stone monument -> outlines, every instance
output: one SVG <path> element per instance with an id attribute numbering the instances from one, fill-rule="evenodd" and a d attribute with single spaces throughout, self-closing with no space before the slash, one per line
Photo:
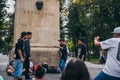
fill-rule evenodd
<path id="1" fill-rule="evenodd" d="M 49 66 L 58 66 L 59 57 L 58 50 L 59 49 L 52 47 L 55 45 L 59 46 L 58 40 L 60 36 L 59 23 L 59 0 L 16 0 L 15 13 L 14 31 L 14 45 L 15 43 L 19 37 L 21 32 L 24 31 L 31 31 L 33 33 L 31 41 L 31 54 L 33 63 L 37 63 L 42 64 L 42 62 L 47 62 Z M 44 2 L 41 4 L 37 4 L 37 2 Z M 42 8 L 36 8 L 40 6 Z"/>

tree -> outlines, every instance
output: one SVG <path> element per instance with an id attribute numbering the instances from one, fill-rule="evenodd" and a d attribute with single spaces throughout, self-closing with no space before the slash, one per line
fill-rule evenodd
<path id="1" fill-rule="evenodd" d="M 6 5 L 5 4 L 5 0 L 0 0 L 0 44 L 1 44 L 0 48 L 0 52 L 3 50 L 5 43 L 4 41 L 5 35 L 4 36 L 6 28 L 5 25 L 5 21 L 6 15 L 7 13 L 5 9 Z"/>
<path id="2" fill-rule="evenodd" d="M 9 8 L 6 3 L 8 1 L 6 0 L 0 0 L 0 13 L 1 11 L 0 16 L 0 52 L 5 53 L 6 53 L 10 50 L 12 46 L 13 34 L 13 26 L 10 26 L 10 22 L 13 21 L 13 18 L 9 18 L 12 16 L 8 15 L 7 10 L 7 8 Z"/>
<path id="3" fill-rule="evenodd" d="M 99 53 L 99 49 L 95 48 L 93 42 L 93 38 L 98 35 L 100 36 L 102 40 L 106 39 L 110 37 L 112 37 L 113 36 L 109 33 L 112 32 L 114 28 L 120 25 L 120 18 L 119 20 L 120 14 L 120 5 L 119 0 L 72 0 L 71 3 L 71 5 L 69 9 L 68 21 L 69 21 L 66 27 L 68 28 L 68 32 L 69 38 L 73 40 L 74 45 L 76 48 L 76 40 L 80 37 L 84 37 L 86 42 L 87 42 L 88 52 L 94 51 L 94 53 Z"/>

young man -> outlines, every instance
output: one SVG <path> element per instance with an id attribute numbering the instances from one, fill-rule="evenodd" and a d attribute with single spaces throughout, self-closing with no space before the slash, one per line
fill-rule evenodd
<path id="1" fill-rule="evenodd" d="M 120 80 L 120 27 L 118 27 L 114 29 L 113 34 L 113 38 L 111 38 L 101 42 L 99 40 L 99 36 L 95 37 L 94 39 L 94 43 L 95 45 L 100 47 L 104 50 L 108 49 L 106 50 L 108 50 L 107 54 L 107 58 L 104 69 L 93 79 L 96 80 Z"/>
<path id="2" fill-rule="evenodd" d="M 64 69 L 67 58 L 67 48 L 65 42 L 65 40 L 63 39 L 59 39 L 61 40 L 58 40 L 60 44 L 60 46 L 55 46 L 53 47 L 59 48 L 60 59 L 59 66 L 62 72 L 63 70 Z"/>
<path id="3" fill-rule="evenodd" d="M 24 43 L 23 42 L 26 38 L 26 32 L 22 32 L 21 35 L 21 36 L 18 40 L 15 47 L 15 56 L 14 61 L 15 63 L 14 64 L 15 70 L 13 74 L 14 76 L 14 80 L 22 80 L 21 76 L 22 74 L 23 64 L 24 60 L 24 56 L 23 52 L 24 48 Z"/>
<path id="4" fill-rule="evenodd" d="M 32 32 L 26 32 L 26 40 L 24 40 L 24 45 L 25 45 L 24 49 L 25 59 L 24 65 L 25 71 L 25 79 L 30 79 L 29 70 L 30 62 L 31 58 L 30 51 L 31 53 L 30 46 L 30 40 L 32 37 Z"/>
<path id="5" fill-rule="evenodd" d="M 78 49 L 77 56 L 81 61 L 85 61 L 86 55 L 86 46 L 82 39 L 78 39 Z"/>

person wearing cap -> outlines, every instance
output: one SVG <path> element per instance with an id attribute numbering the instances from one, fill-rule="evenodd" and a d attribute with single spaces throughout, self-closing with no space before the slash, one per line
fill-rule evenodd
<path id="1" fill-rule="evenodd" d="M 30 79 L 29 70 L 30 62 L 31 58 L 30 51 L 31 53 L 30 44 L 30 40 L 32 37 L 32 32 L 26 32 L 26 39 L 24 41 L 24 51 L 25 57 L 25 61 L 23 65 L 23 66 L 25 70 L 24 74 L 25 72 L 25 79 Z"/>
<path id="2" fill-rule="evenodd" d="M 61 71 L 65 70 L 64 69 L 67 58 L 67 48 L 65 44 L 65 40 L 63 39 L 59 39 L 61 40 L 58 40 L 60 44 L 60 46 L 55 46 L 53 47 L 59 48 L 60 58 L 59 66 Z"/>
<path id="3" fill-rule="evenodd" d="M 84 39 L 78 39 L 78 45 L 77 56 L 81 61 L 85 61 L 86 55 L 86 46 L 83 40 Z"/>
<path id="4" fill-rule="evenodd" d="M 24 53 L 23 55 L 24 47 L 24 41 L 26 38 L 26 32 L 21 32 L 21 36 L 18 40 L 15 46 L 15 54 L 14 63 L 15 61 L 14 66 L 15 70 L 13 74 L 14 78 L 14 80 L 18 80 L 23 78 L 21 78 L 23 66 L 24 58 Z"/>
<path id="5" fill-rule="evenodd" d="M 113 38 L 108 39 L 104 41 L 101 41 L 100 43 L 99 38 L 101 37 L 98 36 L 94 38 L 94 43 L 97 47 L 98 46 L 102 48 L 100 49 L 107 50 L 107 59 L 105 65 L 105 66 L 101 72 L 93 79 L 96 80 L 120 80 L 120 27 L 117 27 L 117 29 L 116 27 L 112 33 L 113 33 Z"/>

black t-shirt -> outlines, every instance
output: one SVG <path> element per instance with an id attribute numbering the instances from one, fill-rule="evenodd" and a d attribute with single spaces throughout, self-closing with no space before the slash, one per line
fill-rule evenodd
<path id="1" fill-rule="evenodd" d="M 19 48 L 22 52 L 22 56 L 24 56 L 23 53 L 24 45 L 23 40 L 19 39 L 17 43 L 16 42 L 15 51 L 15 56 L 16 54 L 15 59 L 20 59 L 20 57 L 18 53 Z"/>
<path id="2" fill-rule="evenodd" d="M 80 55 L 78 55 L 81 60 L 83 54 L 84 55 L 86 56 L 86 46 L 87 45 L 83 44 L 77 48 L 80 49 L 80 54 L 78 50 L 78 53 Z M 84 59 L 85 61 L 85 56 Z"/>
<path id="3" fill-rule="evenodd" d="M 61 59 L 67 60 L 67 49 L 66 45 L 62 44 L 64 45 L 60 45 L 61 48 L 60 49 Z"/>
<path id="4" fill-rule="evenodd" d="M 24 48 L 25 56 L 24 56 L 27 60 L 30 56 L 30 42 L 27 38 L 24 42 L 25 47 Z"/>

